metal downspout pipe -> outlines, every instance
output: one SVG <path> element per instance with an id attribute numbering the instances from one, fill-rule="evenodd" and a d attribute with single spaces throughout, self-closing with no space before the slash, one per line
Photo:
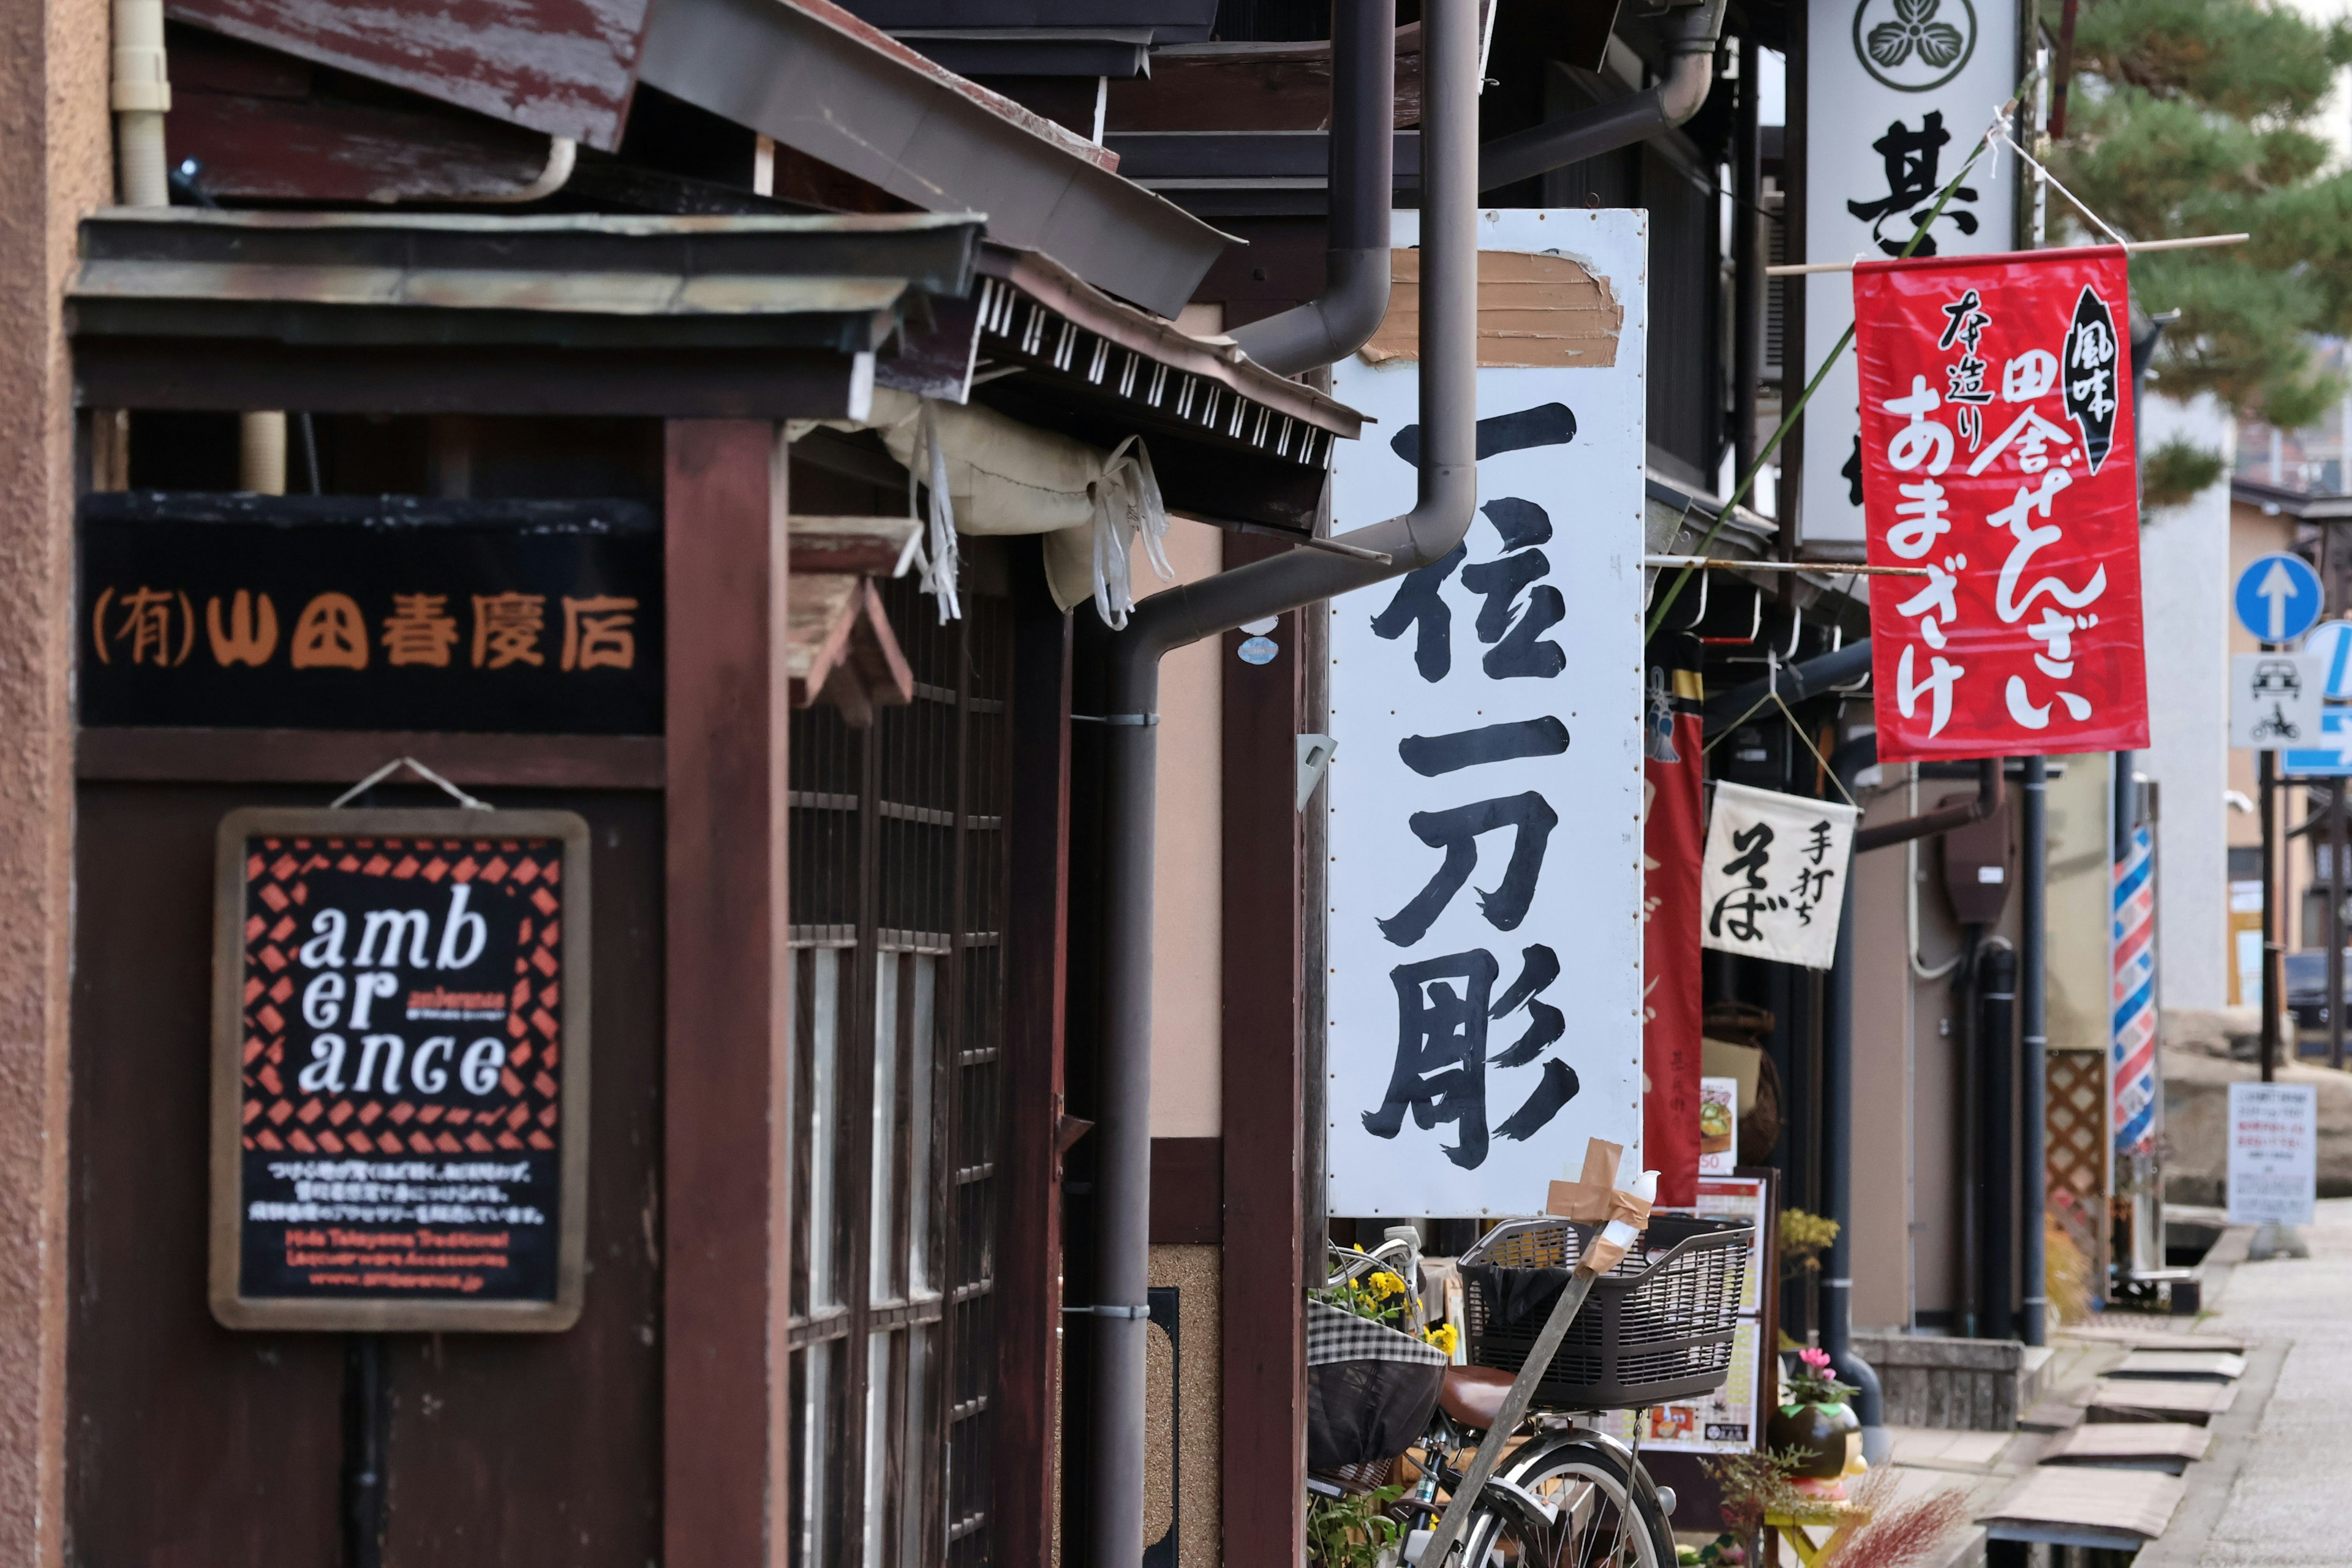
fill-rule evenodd
<path id="1" fill-rule="evenodd" d="M 114 0 L 112 10 L 113 40 L 110 105 L 117 117 L 117 151 L 120 202 L 127 207 L 159 207 L 170 205 L 163 118 L 172 106 L 166 63 L 163 0 Z"/>
<path id="2" fill-rule="evenodd" d="M 1882 1387 L 1874 1369 L 1852 1350 L 1852 1290 L 1854 919 L 1853 877 L 1851 863 L 1844 885 L 1833 963 L 1823 991 L 1822 1101 L 1825 1136 L 1822 1140 L 1823 1206 L 1838 1230 L 1825 1251 L 1820 1285 L 1820 1347 L 1828 1353 L 1838 1376 L 1859 1390 L 1855 1402 L 1863 1433 L 1864 1458 L 1872 1465 L 1882 1463 L 1892 1444 L 1885 1423 Z M 1875 734 L 1852 740 L 1832 753 L 1832 766 L 1849 795 L 1855 788 L 1855 775 L 1876 761 Z"/>
<path id="3" fill-rule="evenodd" d="M 1108 724 L 1106 1028 L 1097 1127 L 1099 1229 L 1094 1344 L 1091 1568 L 1137 1568 L 1142 1552 L 1145 1444 L 1146 1292 L 1148 1289 L 1153 864 L 1159 661 L 1169 650 L 1255 620 L 1392 578 L 1441 559 L 1464 539 L 1475 514 L 1477 0 L 1424 0 L 1425 99 L 1419 384 L 1423 442 L 1415 507 L 1408 513 L 1341 535 L 1346 543 L 1391 556 L 1389 565 L 1301 549 L 1151 595 L 1134 609 L 1126 632 L 1112 642 Z"/>
<path id="4" fill-rule="evenodd" d="M 2019 1204 L 2021 1339 L 2028 1347 L 2047 1344 L 2046 1196 L 2046 760 L 2039 755 L 2023 758 L 2021 837 L 2019 1026 L 2021 1044 L 2018 1105 L 2020 1164 Z"/>
<path id="5" fill-rule="evenodd" d="M 1720 35 L 1725 0 L 1702 0 L 1699 4 L 1675 6 L 1660 24 L 1667 36 L 1670 59 L 1664 78 L 1657 85 L 1618 100 L 1501 137 L 1480 149 L 1478 184 L 1484 192 L 1636 143 L 1689 121 L 1704 104 L 1713 85 L 1715 54 Z"/>
<path id="6" fill-rule="evenodd" d="M 1332 363 L 1354 352 L 1376 331 L 1390 303 L 1394 144 L 1395 0 L 1340 0 L 1333 8 L 1332 109 L 1328 147 L 1326 289 L 1318 298 L 1230 331 L 1234 340 L 1257 363 L 1289 376 Z"/>

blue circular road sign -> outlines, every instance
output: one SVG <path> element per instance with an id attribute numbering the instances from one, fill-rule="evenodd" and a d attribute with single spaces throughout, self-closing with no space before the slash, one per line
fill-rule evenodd
<path id="1" fill-rule="evenodd" d="M 2233 594 L 2233 605 L 2240 623 L 2259 641 L 2275 644 L 2298 638 L 2317 621 L 2324 606 L 2321 584 L 2315 569 L 2298 556 L 2282 552 L 2263 555 L 2251 563 L 2238 580 Z"/>
<path id="2" fill-rule="evenodd" d="M 2318 625 L 2305 638 L 2302 652 L 2322 660 L 2325 696 L 2333 701 L 2352 699 L 2352 620 L 2337 619 Z"/>

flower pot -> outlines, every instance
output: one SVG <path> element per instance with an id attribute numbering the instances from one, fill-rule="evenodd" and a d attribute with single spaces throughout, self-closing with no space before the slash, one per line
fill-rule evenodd
<path id="1" fill-rule="evenodd" d="M 1859 1449 L 1861 1425 L 1852 1407 L 1843 1403 L 1785 1405 L 1774 1410 L 1767 1422 L 1766 1443 L 1776 1452 L 1794 1448 L 1805 1456 L 1791 1477 L 1834 1482 L 1847 1471 L 1851 1458 Z"/>

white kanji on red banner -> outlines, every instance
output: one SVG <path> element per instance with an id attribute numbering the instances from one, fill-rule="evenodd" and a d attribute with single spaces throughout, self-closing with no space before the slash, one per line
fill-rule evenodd
<path id="1" fill-rule="evenodd" d="M 1925 569 L 1926 576 L 1882 579 L 1873 595 L 1874 668 L 1880 760 L 2045 754 L 2133 749 L 2147 745 L 2134 437 L 2129 400 L 2126 256 L 2116 247 L 1856 265 L 1853 279 L 1862 405 L 1862 472 L 1871 563 Z"/>

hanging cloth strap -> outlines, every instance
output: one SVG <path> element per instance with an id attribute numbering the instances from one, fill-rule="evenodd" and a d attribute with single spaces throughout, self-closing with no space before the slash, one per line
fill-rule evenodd
<path id="1" fill-rule="evenodd" d="M 1133 605 L 1129 534 L 1139 534 L 1150 566 L 1162 582 L 1173 582 L 1176 574 L 1164 552 L 1169 522 L 1148 449 L 1138 436 L 1129 436 L 1115 448 L 1087 489 L 1092 506 L 1094 598 L 1099 616 L 1114 630 L 1124 629 Z"/>
<path id="2" fill-rule="evenodd" d="M 944 452 L 940 442 L 933 401 L 922 398 L 915 448 L 908 464 L 908 496 L 909 515 L 928 527 L 912 546 L 913 564 L 919 569 L 920 589 L 934 597 L 940 624 L 961 616 L 956 584 L 960 570 L 960 552 Z M 919 504 L 922 489 L 928 489 L 928 507 Z"/>

